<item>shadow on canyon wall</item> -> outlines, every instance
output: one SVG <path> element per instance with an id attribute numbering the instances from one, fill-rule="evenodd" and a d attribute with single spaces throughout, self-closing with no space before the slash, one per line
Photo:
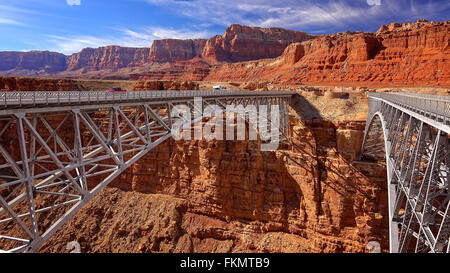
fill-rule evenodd
<path id="1" fill-rule="evenodd" d="M 387 234 L 385 185 L 348 161 L 336 148 L 336 125 L 322 118 L 318 110 L 299 94 L 293 98 L 293 108 L 301 118 L 292 122 L 303 128 L 299 131 L 293 130 L 293 137 L 288 149 L 272 152 L 261 152 L 258 148 L 258 144 L 247 141 L 217 141 L 210 143 L 203 141 L 177 142 L 170 140 L 150 152 L 142 164 L 129 171 L 126 181 L 117 181 L 113 184 L 124 189 L 147 193 L 162 193 L 186 199 L 188 203 L 187 211 L 216 218 L 225 222 L 236 221 L 247 224 L 258 223 L 263 227 L 254 232 L 283 232 L 306 236 L 307 230 L 328 236 L 345 237 L 346 230 L 354 230 L 359 237 L 352 240 L 366 243 L 370 240 L 378 240 L 385 251 L 387 247 Z M 344 243 L 335 245 L 333 251 L 345 251 Z M 364 168 L 383 168 L 375 165 L 368 166 Z M 143 166 L 154 165 L 146 170 Z M 303 121 L 306 112 L 308 119 Z M 323 142 L 331 139 L 335 141 Z"/>

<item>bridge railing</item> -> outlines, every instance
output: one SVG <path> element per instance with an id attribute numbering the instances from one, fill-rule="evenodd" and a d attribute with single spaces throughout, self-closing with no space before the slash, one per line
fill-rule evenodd
<path id="1" fill-rule="evenodd" d="M 139 91 L 117 92 L 93 91 L 65 91 L 61 92 L 57 91 L 53 92 L 37 91 L 0 92 L 0 106 L 5 106 L 3 107 L 18 105 L 48 104 L 69 103 L 85 103 L 134 100 L 161 99 L 168 98 L 166 99 L 194 97 L 212 97 L 235 96 L 267 96 L 274 95 L 278 96 L 283 95 L 291 95 L 295 92 L 283 91 L 278 91 L 274 92 L 268 91 L 255 92 L 249 91 L 222 91 L 224 90 L 214 91 L 184 90 L 182 91 L 177 90 L 178 91 Z"/>
<path id="2" fill-rule="evenodd" d="M 450 96 L 438 95 L 433 95 L 410 93 L 380 93 L 370 92 L 369 97 L 377 98 L 385 100 L 392 103 L 400 106 L 409 110 L 434 119 L 441 121 L 446 124 L 450 124 Z"/>

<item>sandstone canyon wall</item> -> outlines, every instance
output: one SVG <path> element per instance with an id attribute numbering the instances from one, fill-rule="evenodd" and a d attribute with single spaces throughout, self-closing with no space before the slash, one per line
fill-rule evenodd
<path id="1" fill-rule="evenodd" d="M 4 77 L 0 76 L 0 91 L 78 91 L 87 90 L 87 88 L 81 83 L 79 81 L 67 79 L 44 79 L 40 78 L 10 77 Z"/>
<path id="2" fill-rule="evenodd" d="M 207 41 L 202 54 L 202 58 L 210 59 L 221 62 L 231 62 L 252 60 L 277 57 L 282 54 L 287 45 L 293 42 L 299 42 L 311 39 L 315 37 L 304 32 L 286 30 L 281 28 L 268 28 L 250 27 L 234 24 L 229 27 L 222 36 L 217 35 Z"/>
<path id="3" fill-rule="evenodd" d="M 154 41 L 150 50 L 150 56 L 148 60 L 150 62 L 172 62 L 189 60 L 197 56 L 201 55 L 207 41 L 206 39 L 191 39 L 187 40 L 167 39 L 157 40 Z"/>
<path id="4" fill-rule="evenodd" d="M 116 46 L 108 46 L 94 49 L 92 48 L 84 48 L 81 52 L 70 55 L 67 59 L 67 64 L 66 71 L 72 71 L 81 69 L 83 72 L 107 69 L 121 68 L 129 66 L 134 66 L 145 63 L 149 56 L 149 49 L 145 48 L 128 48 Z"/>
<path id="5" fill-rule="evenodd" d="M 45 51 L 16 52 L 11 51 L 0 52 L 0 71 L 19 70 L 33 70 L 42 71 L 48 73 L 63 71 L 65 68 L 65 60 L 66 56 L 60 53 Z"/>
<path id="6" fill-rule="evenodd" d="M 87 75 L 91 72 L 102 71 L 106 74 L 110 73 L 126 74 L 129 78 L 133 77 L 130 68 L 136 68 L 147 67 L 138 71 L 141 73 L 150 70 L 160 70 L 160 63 L 172 63 L 195 60 L 188 64 L 196 67 L 195 58 L 205 59 L 209 62 L 217 63 L 224 62 L 245 61 L 264 58 L 270 58 L 279 56 L 289 43 L 303 41 L 314 37 L 303 32 L 287 30 L 280 28 L 267 28 L 249 27 L 237 25 L 231 25 L 222 36 L 216 36 L 208 40 L 204 39 L 171 39 L 155 40 L 150 48 L 132 48 L 116 46 L 108 46 L 97 48 L 86 48 L 79 52 L 68 56 L 59 53 L 38 51 L 26 52 L 0 52 L 0 71 L 14 70 L 7 75 L 32 75 L 33 71 L 39 76 L 52 76 L 69 77 Z M 41 74 L 36 73 L 39 70 L 43 70 Z"/>
<path id="7" fill-rule="evenodd" d="M 293 135 L 289 146 L 283 145 L 280 150 L 273 152 L 261 152 L 259 141 L 175 141 L 170 139 L 159 145 L 134 164 L 91 201 L 41 248 L 41 252 L 65 252 L 67 242 L 75 240 L 81 243 L 83 252 L 364 252 L 368 241 L 380 241 L 383 250 L 387 251 L 387 215 L 386 172 L 383 163 L 356 161 L 362 141 L 365 122 L 358 120 L 325 120 L 320 118 L 313 105 L 305 105 L 305 97 L 298 95 L 293 98 L 291 113 L 291 127 Z M 16 152 L 13 158 L 19 158 L 14 128 L 10 128 L 0 139 L 5 148 Z M 58 215 L 59 211 L 49 211 L 39 215 L 41 228 L 49 227 L 49 219 Z M 60 136 L 69 135 L 72 129 L 70 123 L 59 130 Z M 354 100 L 368 102 L 366 97 L 362 94 L 353 94 Z M 345 103 L 343 98 L 322 98 L 327 101 Z M 55 127 L 61 121 L 61 117 L 48 120 Z M 41 127 L 43 137 L 47 138 L 50 133 Z M 82 137 L 89 141 L 89 132 L 84 132 Z M 49 200 L 38 199 L 39 206 Z"/>
<path id="8" fill-rule="evenodd" d="M 381 242 L 383 249 L 387 249 L 387 224 L 385 170 L 381 164 L 362 162 L 351 164 L 342 154 L 352 157 L 361 141 L 364 122 L 293 121 L 294 148 L 272 152 L 261 152 L 257 142 L 241 141 L 167 141 L 148 153 L 145 157 L 128 169 L 111 185 L 115 188 L 107 188 L 78 213 L 68 224 L 42 247 L 41 251 L 58 252 L 65 251 L 65 243 L 75 240 L 81 243 L 83 252 L 364 252 L 368 241 L 375 240 Z"/>
<path id="9" fill-rule="evenodd" d="M 198 90 L 200 85 L 196 82 L 188 81 L 107 81 L 96 81 L 84 80 L 62 79 L 48 79 L 25 77 L 10 77 L 0 76 L 0 91 L 89 91 L 94 90 L 99 91 L 104 90 L 108 90 L 114 87 L 120 87 L 125 90 L 131 91 L 154 90 Z"/>
<path id="10" fill-rule="evenodd" d="M 110 69 L 117 69 L 129 67 L 136 67 L 155 62 L 162 63 L 189 60 L 193 58 L 201 53 L 206 42 L 204 39 L 188 40 L 165 39 L 163 40 L 155 40 L 150 48 L 131 48 L 116 46 L 111 46 L 96 48 L 84 48 L 81 52 L 70 55 L 67 59 L 67 64 L 66 71 L 71 71 L 80 70 L 82 74 L 90 71 L 94 71 Z"/>
<path id="11" fill-rule="evenodd" d="M 297 84 L 296 83 L 343 85 L 408 86 L 450 86 L 450 31 L 450 21 L 436 22 L 419 21 L 415 23 L 399 24 L 393 24 L 381 27 L 379 31 L 375 33 L 349 32 L 320 36 L 314 39 L 289 45 L 280 57 L 274 59 L 257 61 L 226 64 L 213 68 L 205 80 L 212 81 L 260 81 Z"/>

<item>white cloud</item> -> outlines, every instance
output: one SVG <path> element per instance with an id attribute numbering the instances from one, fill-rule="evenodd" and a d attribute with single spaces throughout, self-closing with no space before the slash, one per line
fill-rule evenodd
<path id="1" fill-rule="evenodd" d="M 218 1 L 210 0 L 178 1 L 169 1 L 163 2 L 159 0 L 146 0 L 153 5 L 164 5 L 173 7 L 174 11 L 192 19 L 204 21 L 209 21 L 219 25 L 227 26 L 234 23 L 254 26 L 271 27 L 291 27 L 298 28 L 308 26 L 312 24 L 318 24 L 322 25 L 339 23 L 343 21 L 369 15 L 377 8 L 372 6 L 360 7 L 355 7 L 343 1 L 330 1 L 325 4 L 318 4 L 314 1 L 306 0 L 283 0 L 277 1 L 255 0 L 249 0 L 245 1 L 239 0 Z"/>
<path id="2" fill-rule="evenodd" d="M 179 39 L 187 39 L 204 38 L 208 38 L 213 35 L 210 32 L 206 31 L 195 31 L 184 29 L 180 30 L 176 30 L 171 28 L 153 27 L 148 27 L 144 29 L 144 33 L 148 33 L 156 39 L 166 39 L 170 38 Z"/>
<path id="3" fill-rule="evenodd" d="M 179 39 L 209 38 L 212 34 L 206 31 L 201 31 L 197 32 L 184 29 L 177 30 L 169 28 L 155 27 L 146 27 L 138 30 L 133 30 L 126 28 L 122 28 L 114 29 L 118 32 L 116 35 L 107 37 L 100 38 L 91 36 L 81 35 L 68 36 L 46 35 L 49 39 L 50 44 L 52 44 L 51 49 L 53 51 L 60 52 L 66 54 L 70 54 L 81 51 L 84 48 L 88 47 L 95 48 L 103 46 L 114 45 L 129 47 L 150 47 L 153 41 L 157 39 L 166 39 L 170 38 Z"/>
<path id="4" fill-rule="evenodd" d="M 18 21 L 6 18 L 4 18 L 0 17 L 0 24 L 15 25 L 25 25 L 22 23 L 18 22 Z"/>
<path id="5" fill-rule="evenodd" d="M 75 5 L 79 5 L 77 6 L 81 5 L 81 0 L 66 0 L 67 4 L 71 6 Z"/>
<path id="6" fill-rule="evenodd" d="M 260 22 L 260 25 L 265 27 L 276 26 L 281 26 L 291 28 L 307 27 L 314 25 L 326 25 L 326 24 L 335 26 L 342 25 L 361 18 L 370 18 L 378 13 L 376 6 L 372 9 L 356 8 L 340 3 L 335 2 L 325 6 L 320 6 L 312 5 L 306 8 L 292 8 L 288 10 L 276 11 L 271 14 L 264 20 Z"/>
<path id="7" fill-rule="evenodd" d="M 400 21 L 409 20 L 415 20 L 417 16 L 426 17 L 449 7 L 448 1 L 444 0 L 432 1 L 425 3 L 414 0 L 399 0 L 393 1 L 371 0 L 332 0 L 328 1 L 300 0 L 279 0 L 275 1 L 259 0 L 229 0 L 225 1 L 205 0 L 180 1 L 174 0 L 144 0 L 150 4 L 167 8 L 171 8 L 172 12 L 200 22 L 208 22 L 223 26 L 227 26 L 231 24 L 238 24 L 267 27 L 282 27 L 302 30 L 303 29 L 313 30 L 333 28 L 345 28 L 349 25 L 367 25 L 371 26 L 375 23 L 384 22 L 388 17 L 396 18 Z"/>
<path id="8" fill-rule="evenodd" d="M 91 36 L 72 36 L 68 37 L 53 35 L 46 35 L 50 38 L 49 41 L 52 45 L 50 50 L 66 54 L 70 54 L 75 52 L 79 52 L 82 49 L 86 47 L 98 47 L 109 44 L 110 40 L 105 39 L 101 39 Z"/>

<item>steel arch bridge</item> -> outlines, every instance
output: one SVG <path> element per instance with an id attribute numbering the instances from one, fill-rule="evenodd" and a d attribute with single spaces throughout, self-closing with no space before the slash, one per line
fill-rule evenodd
<path id="1" fill-rule="evenodd" d="M 450 97 L 446 96 L 400 93 L 369 93 L 369 111 L 362 149 L 362 158 L 386 162 L 388 180 L 389 224 L 390 252 L 430 252 L 437 253 L 450 251 L 449 237 L 450 233 L 449 205 L 450 147 Z"/>
<path id="2" fill-rule="evenodd" d="M 272 108 L 278 107 L 280 113 L 279 124 L 276 132 L 280 138 L 289 136 L 289 106 L 291 98 L 296 92 L 202 91 L 140 91 L 119 93 L 93 92 L 0 92 L 0 250 L 11 252 L 34 252 L 92 198 L 96 194 L 146 153 L 176 133 L 175 123 L 184 117 L 173 115 L 178 105 L 187 105 L 195 120 L 181 120 L 185 126 L 202 121 L 205 118 L 195 99 L 201 97 L 201 108 L 211 105 L 218 106 L 220 112 L 227 112 L 227 106 L 255 106 L 260 113 L 266 105 L 265 115 Z M 268 114 L 269 127 L 273 125 Z"/>

